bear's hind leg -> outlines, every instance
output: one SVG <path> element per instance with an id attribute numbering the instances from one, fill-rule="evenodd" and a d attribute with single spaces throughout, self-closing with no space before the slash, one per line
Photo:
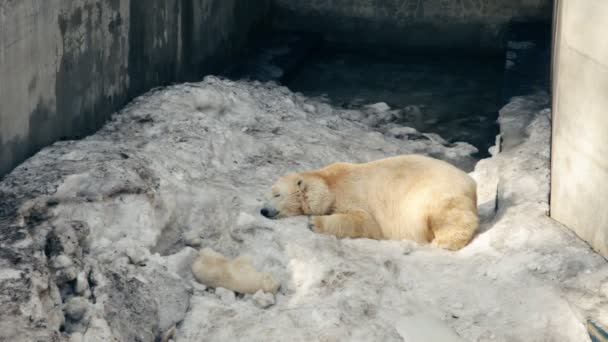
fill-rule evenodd
<path id="1" fill-rule="evenodd" d="M 429 218 L 429 225 L 434 237 L 432 245 L 451 250 L 457 250 L 462 248 L 469 243 L 478 227 L 479 221 L 476 208 L 470 200 L 461 198 L 446 200 L 436 213 Z"/>
<path id="2" fill-rule="evenodd" d="M 344 238 L 348 237 L 353 238 L 361 238 L 382 239 L 382 236 L 380 228 L 373 218 L 370 215 L 363 211 L 360 210 L 348 213 L 340 213 L 329 215 L 311 217 L 311 229 L 315 232 L 329 235 L 333 235 L 339 238 Z"/>

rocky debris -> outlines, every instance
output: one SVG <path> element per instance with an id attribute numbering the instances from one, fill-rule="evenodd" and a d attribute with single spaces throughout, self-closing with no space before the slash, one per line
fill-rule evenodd
<path id="1" fill-rule="evenodd" d="M 87 274 L 84 272 L 80 272 L 77 277 L 74 289 L 74 292 L 78 295 L 88 297 L 90 296 L 90 289 L 87 277 Z"/>
<path id="2" fill-rule="evenodd" d="M 261 290 L 258 290 L 252 297 L 254 304 L 258 307 L 262 309 L 266 309 L 271 306 L 275 304 L 275 296 L 271 293 L 267 293 Z"/>
<path id="3" fill-rule="evenodd" d="M 389 129 L 385 132 L 389 135 L 394 137 L 398 139 L 406 139 L 404 140 L 420 138 L 423 135 L 416 130 L 416 129 L 409 127 L 393 127 Z"/>
<path id="4" fill-rule="evenodd" d="M 160 340 L 160 342 L 170 342 L 174 341 L 173 338 L 175 334 L 176 330 L 176 326 L 175 325 L 165 332 Z"/>
<path id="5" fill-rule="evenodd" d="M 185 233 L 183 236 L 183 240 L 186 246 L 193 247 L 199 247 L 202 245 L 203 241 L 198 235 L 196 231 L 192 231 Z"/>
<path id="6" fill-rule="evenodd" d="M 134 278 L 115 271 L 109 271 L 105 276 L 107 280 L 105 292 L 107 296 L 103 302 L 105 309 L 104 314 L 104 318 L 109 326 L 113 335 L 120 340 L 127 341 L 154 341 L 159 331 L 160 318 L 159 307 L 157 299 L 150 286 L 140 279 Z"/>
<path id="7" fill-rule="evenodd" d="M 89 302 L 85 298 L 79 297 L 72 297 L 68 302 L 64 304 L 64 308 L 63 308 L 67 322 L 66 321 L 66 325 L 70 325 L 66 328 L 66 331 L 71 332 L 77 331 L 77 329 L 73 326 L 77 323 L 83 320 L 89 309 Z M 85 326 L 89 322 L 84 322 Z M 84 327 L 82 327 L 85 331 Z"/>
<path id="8" fill-rule="evenodd" d="M 169 271 L 180 276 L 183 279 L 193 279 L 192 277 L 191 266 L 198 254 L 198 251 L 194 249 L 189 247 L 185 247 L 177 253 L 163 257 L 165 265 Z"/>
<path id="9" fill-rule="evenodd" d="M 220 287 L 219 287 L 215 289 L 215 293 L 223 302 L 227 304 L 231 304 L 235 302 L 236 298 L 236 296 L 234 292 L 230 290 Z"/>
<path id="10" fill-rule="evenodd" d="M 149 250 L 143 247 L 139 246 L 128 246 L 125 252 L 131 263 L 135 265 L 141 266 L 145 266 L 146 261 L 148 260 L 150 254 Z"/>
<path id="11" fill-rule="evenodd" d="M 158 322 L 159 332 L 164 332 L 182 321 L 188 309 L 190 298 L 193 292 L 190 285 L 180 277 L 174 274 L 165 272 L 161 267 L 154 265 L 145 269 L 145 279 L 150 287 L 150 291 L 158 306 Z"/>

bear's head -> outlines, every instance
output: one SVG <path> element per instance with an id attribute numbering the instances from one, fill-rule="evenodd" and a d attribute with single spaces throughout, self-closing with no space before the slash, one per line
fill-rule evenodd
<path id="1" fill-rule="evenodd" d="M 307 173 L 294 173 L 282 177 L 273 185 L 264 205 L 260 212 L 264 216 L 268 218 L 273 219 L 302 215 L 325 215 L 330 214 L 331 208 L 333 207 L 334 197 L 329 188 L 326 181 L 318 175 Z"/>

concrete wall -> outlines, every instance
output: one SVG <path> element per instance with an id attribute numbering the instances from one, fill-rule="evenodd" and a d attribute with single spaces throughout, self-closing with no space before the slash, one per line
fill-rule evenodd
<path id="1" fill-rule="evenodd" d="M 604 0 L 560 0 L 557 7 L 554 45 L 553 76 L 553 112 L 551 216 L 572 229 L 604 256 L 608 257 L 608 40 L 605 35 L 608 30 L 608 2 Z"/>
<path id="2" fill-rule="evenodd" d="M 175 81 L 201 79 L 204 73 L 216 70 L 221 64 L 237 54 L 246 41 L 248 34 L 266 18 L 270 7 L 269 0 L 244 1 L 237 0 L 0 0 L 0 177 L 41 148 L 59 139 L 80 137 L 96 130 L 108 119 L 109 115 L 135 96 L 153 87 Z"/>
<path id="3" fill-rule="evenodd" d="M 388 45 L 401 48 L 414 48 L 418 50 L 422 48 L 454 48 L 484 52 L 499 52 L 504 46 L 503 37 L 506 23 L 512 20 L 525 21 L 551 21 L 552 0 L 335 0 L 331 1 L 323 0 L 273 0 L 273 25 L 281 29 L 291 29 L 324 33 L 326 40 L 347 44 L 360 43 Z"/>

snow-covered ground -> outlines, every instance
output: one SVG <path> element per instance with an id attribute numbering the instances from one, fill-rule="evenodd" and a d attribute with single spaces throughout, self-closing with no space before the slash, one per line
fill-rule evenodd
<path id="1" fill-rule="evenodd" d="M 422 153 L 450 161 L 466 169 L 472 166 L 475 149 L 467 143 L 448 144 L 435 134 L 424 134 L 392 123 L 401 113 L 378 103 L 361 110 L 345 110 L 296 94 L 272 83 L 237 82 L 208 77 L 202 82 L 153 91 L 135 100 L 97 133 L 80 141 L 59 142 L 46 148 L 12 172 L 0 184 L 0 335 L 10 341 L 51 340 L 92 341 L 151 341 L 158 337 L 182 341 L 404 341 L 410 325 L 409 317 L 420 314 L 437 319 L 467 341 L 589 341 L 585 327 L 587 318 L 608 322 L 608 264 L 571 233 L 548 218 L 550 113 L 546 94 L 515 98 L 500 112 L 502 138 L 492 157 L 478 162 L 473 173 L 479 182 L 480 208 L 485 220 L 475 240 L 461 251 L 449 252 L 405 241 L 341 240 L 308 231 L 305 217 L 271 221 L 258 214 L 264 193 L 277 177 L 287 172 L 316 168 L 337 161 L 361 162 L 403 153 Z M 207 289 L 194 281 L 189 267 L 199 248 L 210 247 L 228 256 L 249 255 L 258 269 L 274 274 L 282 283 L 276 298 L 235 295 L 226 289 Z"/>

